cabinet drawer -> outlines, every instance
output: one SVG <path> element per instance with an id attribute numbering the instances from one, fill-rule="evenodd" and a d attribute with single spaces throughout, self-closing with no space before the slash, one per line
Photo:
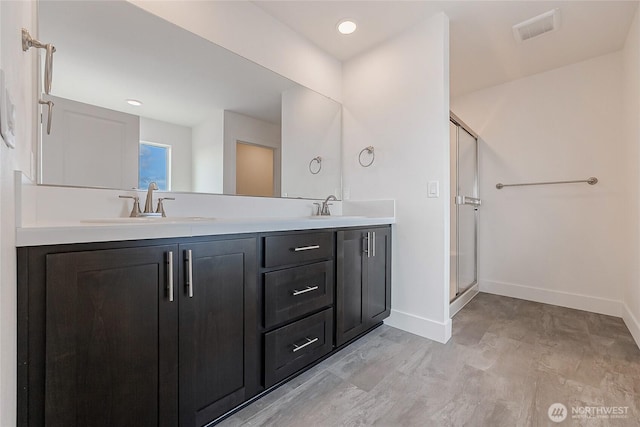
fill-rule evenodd
<path id="1" fill-rule="evenodd" d="M 333 232 L 324 231 L 318 232 L 298 234 L 290 234 L 264 237 L 264 268 L 296 264 L 330 258 L 333 256 Z"/>
<path id="2" fill-rule="evenodd" d="M 331 308 L 265 334 L 265 387 L 269 387 L 282 380 L 331 351 L 333 346 L 333 309 Z"/>
<path id="3" fill-rule="evenodd" d="M 333 271 L 333 260 L 267 273 L 264 276 L 265 314 L 265 329 L 304 315 L 324 307 L 332 305 L 333 301 L 334 276 Z"/>

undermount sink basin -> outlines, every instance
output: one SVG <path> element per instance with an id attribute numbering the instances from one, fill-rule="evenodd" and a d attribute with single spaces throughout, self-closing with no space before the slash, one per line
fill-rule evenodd
<path id="1" fill-rule="evenodd" d="M 82 220 L 81 223 L 106 224 L 145 224 L 168 223 L 178 223 L 201 222 L 212 221 L 216 219 L 212 217 L 200 217 L 196 216 L 192 217 L 168 217 L 146 216 L 139 217 L 111 218 L 99 218 Z"/>

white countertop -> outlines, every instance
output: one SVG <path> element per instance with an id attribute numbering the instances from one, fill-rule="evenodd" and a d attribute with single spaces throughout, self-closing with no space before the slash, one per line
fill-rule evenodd
<path id="1" fill-rule="evenodd" d="M 168 238 L 281 231 L 382 225 L 395 223 L 395 217 L 333 216 L 327 217 L 287 217 L 265 218 L 241 218 L 237 219 L 221 218 L 168 218 L 160 220 L 141 220 L 131 223 L 125 218 L 118 218 L 112 221 L 108 219 L 97 219 L 64 223 L 51 223 L 20 228 L 16 228 L 16 247 L 62 244 Z"/>

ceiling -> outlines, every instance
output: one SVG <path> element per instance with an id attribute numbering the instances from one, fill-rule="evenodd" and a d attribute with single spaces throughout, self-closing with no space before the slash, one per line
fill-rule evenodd
<path id="1" fill-rule="evenodd" d="M 43 40 L 56 40 L 54 95 L 187 126 L 202 122 L 213 110 L 226 109 L 274 123 L 280 122 L 280 94 L 294 83 L 176 26 L 143 11 L 127 2 L 41 1 L 39 5 L 39 35 Z M 368 50 L 438 12 L 443 11 L 450 17 L 450 41 L 451 97 L 619 50 L 623 45 L 638 1 L 298 1 L 258 1 L 254 3 L 339 60 L 344 61 Z M 512 34 L 512 25 L 554 8 L 560 8 L 562 24 L 560 30 L 523 43 L 517 43 Z M 357 32 L 346 37 L 337 33 L 336 24 L 344 17 L 353 18 L 360 25 Z M 126 98 L 141 99 L 145 104 L 138 108 L 123 103 Z"/>
<path id="2" fill-rule="evenodd" d="M 253 1 L 256 5 L 337 59 L 345 61 L 374 47 L 389 38 L 441 11 L 445 12 L 450 20 L 450 72 L 452 97 L 574 63 L 621 49 L 639 1 L 515 1 Z M 561 29 L 521 43 L 516 43 L 511 26 L 555 8 L 560 8 Z M 358 31 L 345 37 L 336 31 L 336 25 L 342 18 L 350 18 L 358 22 Z"/>

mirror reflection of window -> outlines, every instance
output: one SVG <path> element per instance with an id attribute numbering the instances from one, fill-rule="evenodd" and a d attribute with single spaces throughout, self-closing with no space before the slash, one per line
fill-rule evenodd
<path id="1" fill-rule="evenodd" d="M 139 180 L 138 187 L 145 190 L 151 182 L 156 182 L 159 190 L 167 191 L 171 190 L 170 168 L 171 162 L 171 146 L 147 142 L 140 142 L 139 153 Z"/>

